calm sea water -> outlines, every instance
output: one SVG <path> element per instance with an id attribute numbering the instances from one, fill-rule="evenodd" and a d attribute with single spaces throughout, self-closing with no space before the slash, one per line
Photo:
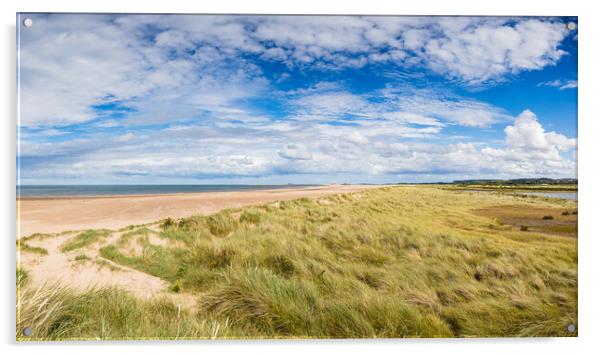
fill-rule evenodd
<path id="1" fill-rule="evenodd" d="M 125 195 L 162 194 L 185 193 L 213 192 L 259 190 L 266 190 L 286 188 L 305 187 L 313 185 L 51 185 L 25 185 L 21 186 L 17 186 L 17 197 L 54 197 L 77 196 L 92 196 Z"/>

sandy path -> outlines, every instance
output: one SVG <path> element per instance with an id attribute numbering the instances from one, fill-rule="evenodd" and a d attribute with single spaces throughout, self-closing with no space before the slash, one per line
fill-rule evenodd
<path id="1" fill-rule="evenodd" d="M 27 236 L 36 233 L 55 233 L 72 230 L 96 229 L 100 228 L 117 229 L 130 225 L 144 224 L 160 220 L 168 217 L 179 218 L 197 214 L 211 213 L 227 207 L 234 207 L 307 197 L 315 198 L 340 193 L 354 192 L 375 187 L 364 185 L 331 185 L 315 187 L 252 191 L 220 192 L 193 193 L 161 195 L 90 197 L 23 199 L 17 201 L 17 212 L 18 218 L 17 237 Z"/>
<path id="2" fill-rule="evenodd" d="M 113 287 L 123 288 L 139 298 L 146 299 L 166 296 L 176 303 L 187 309 L 194 310 L 196 301 L 194 296 L 187 294 L 177 294 L 168 292 L 168 283 L 161 279 L 143 272 L 114 263 L 99 256 L 99 249 L 103 246 L 117 241 L 122 233 L 115 233 L 108 237 L 102 242 L 96 243 L 88 247 L 64 253 L 60 249 L 61 245 L 78 234 L 74 233 L 46 238 L 42 240 L 36 239 L 28 241 L 28 245 L 42 247 L 49 251 L 47 255 L 24 252 L 20 252 L 19 265 L 28 272 L 30 284 L 36 287 L 47 283 L 51 284 L 55 282 L 80 290 L 84 290 L 92 288 Z M 91 260 L 75 261 L 75 256 L 84 254 Z M 105 263 L 99 264 L 98 261 Z"/>

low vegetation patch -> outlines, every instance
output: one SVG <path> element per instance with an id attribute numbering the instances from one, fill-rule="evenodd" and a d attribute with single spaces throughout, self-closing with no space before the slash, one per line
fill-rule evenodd
<path id="1" fill-rule="evenodd" d="M 511 225 L 520 228 L 521 231 L 527 231 L 540 232 L 564 236 L 577 237 L 577 217 L 573 214 L 556 206 L 550 205 L 507 204 L 484 208 L 474 210 L 477 215 L 494 218 L 503 224 Z"/>
<path id="2" fill-rule="evenodd" d="M 84 254 L 79 254 L 81 255 L 77 255 L 74 259 L 76 261 L 86 261 L 90 260 L 90 256 L 89 258 L 88 256 Z"/>
<path id="3" fill-rule="evenodd" d="M 107 268 L 112 271 L 121 271 L 122 269 L 107 261 L 108 260 L 100 259 L 96 259 L 95 262 L 98 266 L 102 268 L 103 267 Z"/>
<path id="4" fill-rule="evenodd" d="M 16 270 L 16 280 L 17 288 L 26 284 L 29 276 L 27 272 L 28 271 L 26 271 L 20 267 L 17 267 Z"/>
<path id="5" fill-rule="evenodd" d="M 71 239 L 61 246 L 61 250 L 64 252 L 68 252 L 88 246 L 103 239 L 111 234 L 111 230 L 100 229 L 102 230 L 88 230 L 81 233 Z"/>
<path id="6" fill-rule="evenodd" d="M 43 255 L 47 255 L 48 253 L 47 249 L 46 249 L 42 247 L 31 246 L 23 241 L 22 240 L 18 241 L 17 242 L 17 243 L 19 251 L 33 253 Z"/>
<path id="7" fill-rule="evenodd" d="M 237 228 L 238 223 L 231 215 L 224 213 L 219 213 L 214 215 L 208 216 L 205 220 L 210 232 L 215 236 L 219 237 L 223 237 L 227 236 Z"/>

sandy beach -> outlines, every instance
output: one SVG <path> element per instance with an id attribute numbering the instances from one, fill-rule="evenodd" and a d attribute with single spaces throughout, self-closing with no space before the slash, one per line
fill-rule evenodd
<path id="1" fill-rule="evenodd" d="M 24 198 L 17 200 L 17 212 L 18 218 L 17 237 L 22 237 L 37 233 L 55 233 L 70 230 L 96 229 L 100 228 L 117 229 L 130 225 L 145 224 L 169 217 L 179 218 L 197 214 L 207 214 L 226 208 L 307 197 L 314 198 L 340 193 L 348 193 L 378 187 L 367 185 L 329 185 L 327 186 L 247 191 L 223 192 L 189 193 L 162 195 L 146 195 L 86 197 L 34 198 Z"/>

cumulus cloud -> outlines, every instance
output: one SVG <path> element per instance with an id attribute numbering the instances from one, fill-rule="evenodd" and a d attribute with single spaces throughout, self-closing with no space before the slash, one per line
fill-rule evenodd
<path id="1" fill-rule="evenodd" d="M 326 18 L 322 17 L 284 18 L 276 17 L 262 20 L 255 30 L 249 33 L 249 38 L 260 43 L 274 43 L 279 49 L 271 59 L 286 61 L 291 64 L 316 63 L 325 67 L 356 67 L 376 62 L 417 63 L 416 59 L 437 72 L 450 75 L 472 84 L 498 79 L 505 74 L 529 70 L 537 70 L 554 63 L 566 54 L 558 45 L 569 34 L 563 23 L 543 19 L 457 18 L 402 18 L 344 17 Z M 355 54 L 350 57 L 346 52 Z M 308 32 L 308 28 L 315 29 Z"/>
<path id="2" fill-rule="evenodd" d="M 537 70 L 557 62 L 566 52 L 558 48 L 560 43 L 568 33 L 564 24 L 557 22 L 550 22 L 532 19 L 520 20 L 516 24 L 484 21 L 475 23 L 463 20 L 459 23 L 444 19 L 440 26 L 445 36 L 424 39 L 424 58 L 432 69 L 439 72 L 450 72 L 454 75 L 470 83 L 479 83 L 498 78 L 507 73 L 514 73 L 526 70 Z"/>
<path id="3" fill-rule="evenodd" d="M 521 71 L 542 69 L 566 55 L 559 46 L 567 33 L 559 20 L 515 18 L 375 17 L 345 16 L 330 17 L 286 16 L 34 15 L 35 26 L 21 31 L 20 49 L 21 177 L 30 181 L 131 181 L 132 176 L 170 180 L 232 178 L 263 181 L 284 176 L 354 176 L 359 182 L 367 175 L 377 181 L 394 181 L 404 174 L 450 174 L 572 175 L 574 161 L 566 157 L 575 147 L 575 140 L 554 132 L 545 132 L 533 113 L 526 111 L 515 119 L 497 106 L 436 88 L 428 89 L 392 83 L 374 89 L 352 90 L 342 81 L 323 81 L 352 68 L 387 65 L 386 75 L 405 82 L 425 79 L 425 75 L 438 75 L 461 85 L 478 85 L 502 80 Z M 477 137 L 453 139 L 442 132 L 455 127 L 468 130 L 498 127 L 514 121 L 505 131 L 504 147 L 479 142 Z M 571 81 L 543 85 L 569 89 Z M 264 69 L 282 66 L 280 73 Z"/>
<path id="4" fill-rule="evenodd" d="M 283 122 L 278 125 L 266 123 L 262 125 L 235 124 L 227 127 L 205 126 L 183 126 L 142 133 L 90 139 L 81 139 L 59 143 L 24 142 L 22 153 L 22 176 L 31 180 L 52 176 L 80 181 L 87 178 L 105 178 L 109 181 L 127 177 L 129 182 L 135 176 L 150 176 L 155 181 L 169 178 L 220 181 L 231 179 L 252 183 L 278 180 L 279 176 L 289 176 L 281 182 L 296 180 L 292 176 L 306 176 L 296 181 L 322 183 L 326 181 L 372 181 L 393 182 L 416 176 L 422 180 L 430 176 L 434 180 L 480 176 L 506 177 L 531 176 L 575 177 L 575 163 L 573 154 L 576 149 L 576 140 L 555 132 L 545 131 L 532 111 L 526 110 L 505 128 L 503 146 L 498 146 L 479 141 L 445 142 L 445 137 L 433 135 L 437 139 L 399 140 L 399 134 L 418 136 L 425 133 L 382 123 L 342 126 L 325 125 L 318 122 Z"/>
<path id="5" fill-rule="evenodd" d="M 337 70 L 379 63 L 387 63 L 404 67 L 425 67 L 440 74 L 456 78 L 468 84 L 477 84 L 503 78 L 507 75 L 526 70 L 538 70 L 557 62 L 566 53 L 558 46 L 569 33 L 561 22 L 553 19 L 436 17 L 301 16 L 89 15 L 57 15 L 35 15 L 35 26 L 21 32 L 20 51 L 21 119 L 25 126 L 77 123 L 95 118 L 93 106 L 107 102 L 135 100 L 137 110 L 144 111 L 147 103 L 157 102 L 156 97 L 165 100 L 178 89 L 177 95 L 195 91 L 174 117 L 187 117 L 199 114 L 199 107 L 230 104 L 258 94 L 258 87 L 265 85 L 259 68 L 239 58 L 251 55 L 266 61 L 280 62 L 289 66 L 304 67 L 311 65 L 312 70 Z M 202 98 L 212 94 L 220 96 L 220 103 Z M 216 83 L 232 82 L 231 87 L 221 89 Z"/>
<path id="6" fill-rule="evenodd" d="M 487 158 L 498 159 L 497 165 L 504 164 L 505 168 L 516 173 L 525 174 L 533 173 L 544 174 L 555 174 L 561 171 L 573 177 L 576 167 L 574 160 L 564 157 L 561 153 L 576 149 L 576 140 L 555 132 L 546 132 L 538 121 L 536 116 L 531 110 L 524 110 L 516 119 L 513 125 L 504 128 L 506 149 L 483 148 L 482 152 Z"/>
<path id="7" fill-rule="evenodd" d="M 549 133 L 545 133 L 543 128 L 538 121 L 534 113 L 529 110 L 525 110 L 517 118 L 513 126 L 509 126 L 505 129 L 506 139 L 506 143 L 510 148 L 525 151 L 535 151 L 550 152 L 558 150 L 565 151 L 575 145 L 575 140 L 566 138 L 562 135 L 553 132 Z"/>

